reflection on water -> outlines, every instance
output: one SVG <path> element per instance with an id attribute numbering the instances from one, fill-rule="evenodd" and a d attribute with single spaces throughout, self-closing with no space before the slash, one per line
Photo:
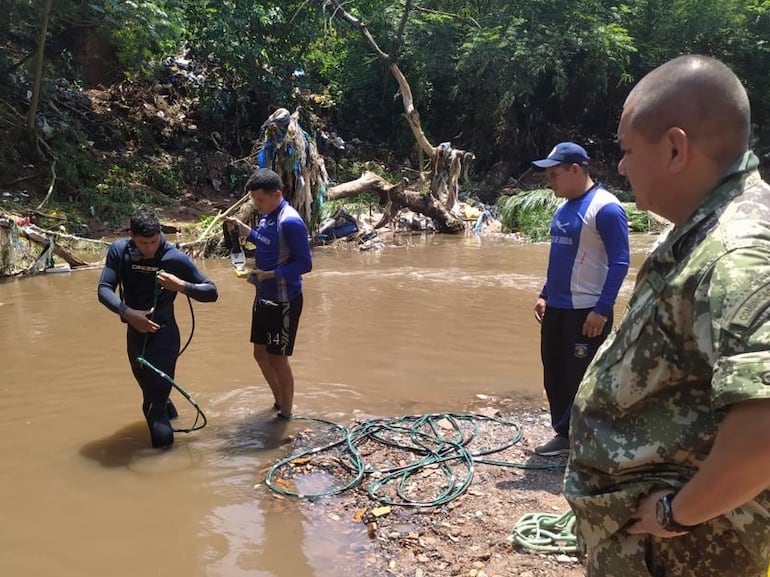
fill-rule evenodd
<path id="1" fill-rule="evenodd" d="M 352 575 L 369 545 L 364 529 L 348 520 L 309 521 L 310 503 L 276 498 L 260 484 L 265 468 L 287 452 L 287 439 L 304 425 L 272 423 L 272 397 L 253 360 L 248 339 L 252 286 L 235 277 L 224 260 L 202 262 L 203 269 L 218 282 L 221 297 L 215 305 L 195 306 L 195 339 L 179 362 L 176 381 L 191 393 L 209 417 L 209 427 L 193 435 L 179 435 L 173 451 L 149 451 L 138 386 L 132 380 L 125 356 L 125 326 L 96 303 L 97 270 L 0 283 L 0 478 L 3 490 L 0 494 L 0 575 L 72 577 L 101 574 L 117 576 L 344 576 L 343 558 Z M 306 279 L 305 305 L 293 362 L 296 381 L 296 412 L 346 423 L 355 414 L 396 415 L 458 409 L 477 394 L 540 396 L 539 332 L 531 310 L 542 282 L 548 246 L 522 245 L 503 239 L 434 237 L 405 239 L 400 246 L 370 253 L 333 249 L 315 251 L 314 271 Z M 192 320 L 185 302 L 179 298 L 177 310 L 183 338 L 189 333 Z M 179 395 L 180 426 L 190 426 L 196 414 Z M 633 239 L 637 267 L 650 237 Z M 630 293 L 631 274 L 621 297 Z"/>

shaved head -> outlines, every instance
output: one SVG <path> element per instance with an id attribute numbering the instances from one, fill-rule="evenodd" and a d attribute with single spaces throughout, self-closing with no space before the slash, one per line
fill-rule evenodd
<path id="1" fill-rule="evenodd" d="M 650 72 L 632 90 L 625 103 L 630 125 L 650 142 L 657 142 L 669 128 L 676 127 L 683 130 L 692 144 L 696 146 L 718 166 L 726 168 L 742 153 L 748 149 L 750 129 L 750 106 L 746 91 L 737 77 L 726 65 L 715 59 L 699 55 L 685 55 L 669 61 Z"/>

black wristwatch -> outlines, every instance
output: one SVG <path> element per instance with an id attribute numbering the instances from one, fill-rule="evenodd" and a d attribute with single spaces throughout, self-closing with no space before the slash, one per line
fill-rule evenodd
<path id="1" fill-rule="evenodd" d="M 672 503 L 676 493 L 668 493 L 661 497 L 656 504 L 656 520 L 659 526 L 665 530 L 671 532 L 689 532 L 695 528 L 695 526 L 687 526 L 676 522 L 673 518 Z"/>

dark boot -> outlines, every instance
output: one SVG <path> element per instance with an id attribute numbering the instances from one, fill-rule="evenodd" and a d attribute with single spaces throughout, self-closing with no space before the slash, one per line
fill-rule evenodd
<path id="1" fill-rule="evenodd" d="M 155 402 L 145 401 L 143 405 L 143 411 L 150 431 L 152 446 L 154 448 L 168 448 L 172 446 L 174 439 L 173 430 L 170 423 L 167 407 L 165 402 Z"/>
<path id="2" fill-rule="evenodd" d="M 169 419 L 171 420 L 175 420 L 178 416 L 178 412 L 173 402 L 169 399 L 166 404 L 166 411 Z"/>

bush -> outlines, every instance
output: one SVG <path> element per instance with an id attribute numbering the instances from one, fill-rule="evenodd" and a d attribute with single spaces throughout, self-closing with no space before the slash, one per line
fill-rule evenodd
<path id="1" fill-rule="evenodd" d="M 497 204 L 504 233 L 505 232 L 521 232 L 534 242 L 541 242 L 549 239 L 550 233 L 550 224 L 554 213 L 562 201 L 554 196 L 553 192 L 549 189 L 538 189 L 530 191 L 521 192 L 513 196 L 500 198 Z"/>

